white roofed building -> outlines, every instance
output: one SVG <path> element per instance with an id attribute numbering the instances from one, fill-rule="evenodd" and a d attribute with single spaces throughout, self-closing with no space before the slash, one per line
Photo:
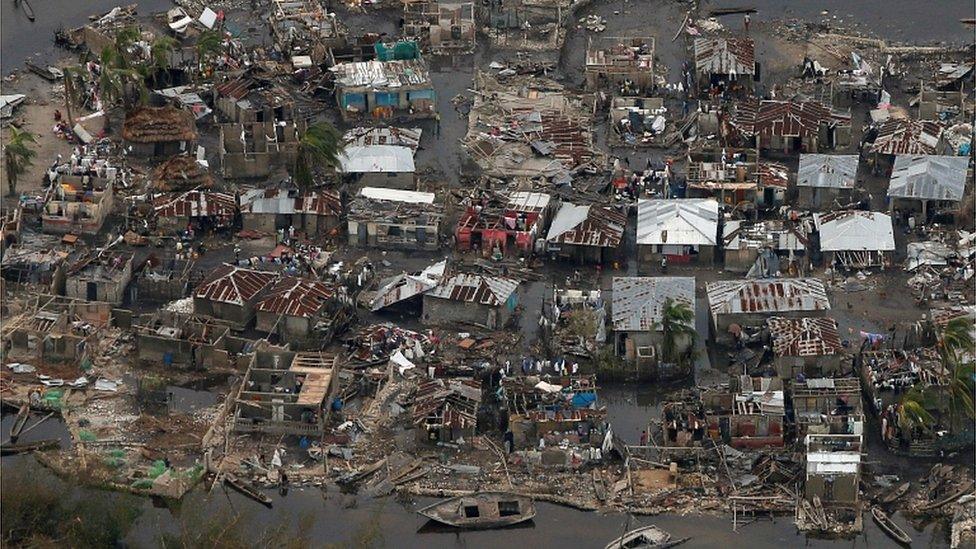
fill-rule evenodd
<path id="1" fill-rule="evenodd" d="M 719 205 L 717 201 L 712 199 L 649 199 L 638 201 L 637 216 L 637 241 L 639 269 L 649 273 L 664 255 L 671 261 L 680 262 L 696 261 L 707 264 L 713 261 L 718 238 Z"/>
<path id="2" fill-rule="evenodd" d="M 859 162 L 859 155 L 800 154 L 796 185 L 798 196 L 798 204 L 803 207 L 828 209 L 837 205 L 845 205 L 852 202 Z"/>
<path id="3" fill-rule="evenodd" d="M 414 177 L 415 169 L 413 150 L 407 146 L 387 145 L 369 145 L 363 146 L 348 146 L 340 156 L 340 171 L 345 174 L 357 177 L 360 183 L 371 186 L 400 189 L 415 189 Z"/>
<path id="4" fill-rule="evenodd" d="M 969 167 L 969 156 L 915 155 L 903 154 L 895 157 L 888 190 L 891 208 L 906 211 L 920 212 L 924 221 L 940 209 L 954 211 L 963 200 Z"/>
<path id="5" fill-rule="evenodd" d="M 860 269 L 874 267 L 885 267 L 890 265 L 895 248 L 894 230 L 890 216 L 885 213 L 856 210 L 844 210 L 814 215 L 815 224 L 820 236 L 820 250 L 825 256 L 826 264 L 847 269 Z"/>

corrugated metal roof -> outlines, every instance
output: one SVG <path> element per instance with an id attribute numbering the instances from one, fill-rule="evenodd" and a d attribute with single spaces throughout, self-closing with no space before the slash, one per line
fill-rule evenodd
<path id="1" fill-rule="evenodd" d="M 907 155 L 899 155 L 895 159 L 887 196 L 931 200 L 941 200 L 958 201 L 963 199 L 969 163 L 969 156 Z"/>
<path id="2" fill-rule="evenodd" d="M 717 237 L 719 204 L 714 199 L 643 199 L 638 201 L 637 224 L 637 245 L 716 245 Z"/>
<path id="3" fill-rule="evenodd" d="M 447 261 L 443 260 L 426 268 L 420 274 L 401 274 L 385 281 L 372 299 L 371 310 L 376 311 L 425 292 L 435 287 L 442 279 L 446 270 Z"/>
<path id="4" fill-rule="evenodd" d="M 342 63 L 331 68 L 335 74 L 337 83 L 342 86 L 351 87 L 369 87 L 373 89 L 395 89 L 405 86 L 415 86 L 430 83 L 428 66 L 423 60 L 415 59 L 414 60 L 374 61 Z"/>
<path id="5" fill-rule="evenodd" d="M 797 182 L 797 186 L 803 187 L 838 188 L 852 189 L 855 184 L 859 161 L 859 155 L 800 154 Z"/>
<path id="6" fill-rule="evenodd" d="M 239 305 L 249 301 L 277 278 L 275 273 L 242 268 L 228 264 L 224 264 L 211 273 L 196 289 L 194 293 L 194 298 Z"/>
<path id="7" fill-rule="evenodd" d="M 158 217 L 208 217 L 212 216 L 227 217 L 232 217 L 236 214 L 237 206 L 236 197 L 231 194 L 215 192 L 192 190 L 180 194 L 172 198 L 164 197 L 156 200 L 155 213 Z"/>
<path id="8" fill-rule="evenodd" d="M 818 136 L 821 124 L 832 120 L 830 110 L 822 104 L 816 101 L 790 101 L 764 100 L 760 103 L 756 116 L 753 130 L 755 134 L 771 136 L 794 137 Z"/>
<path id="9" fill-rule="evenodd" d="M 434 297 L 449 300 L 480 304 L 495 307 L 504 304 L 519 285 L 519 281 L 511 279 L 465 273 L 460 273 L 451 277 L 426 294 Z"/>
<path id="10" fill-rule="evenodd" d="M 285 276 L 273 285 L 266 295 L 255 306 L 255 310 L 262 312 L 278 315 L 307 318 L 316 315 L 332 298 L 335 294 L 335 290 L 321 281 Z"/>
<path id="11" fill-rule="evenodd" d="M 775 250 L 804 250 L 808 243 L 807 233 L 802 225 L 787 224 L 779 220 L 756 221 L 730 220 L 724 224 L 722 240 L 724 248 L 729 250 L 771 248 Z"/>
<path id="12" fill-rule="evenodd" d="M 367 146 L 350 146 L 346 148 L 339 158 L 341 165 L 341 171 L 345 173 L 413 173 L 415 169 L 413 151 L 407 147 L 391 145 L 371 145 Z"/>
<path id="13" fill-rule="evenodd" d="M 880 125 L 877 136 L 871 147 L 870 152 L 885 154 L 913 154 L 917 155 L 936 154 L 939 143 L 944 130 L 944 125 L 936 121 L 921 121 L 904 118 L 889 118 Z"/>
<path id="14" fill-rule="evenodd" d="M 376 187 L 363 187 L 360 192 L 360 196 L 373 200 L 380 200 L 418 204 L 433 204 L 435 199 L 435 194 L 425 192 L 409 191 Z"/>
<path id="15" fill-rule="evenodd" d="M 774 317 L 767 320 L 767 325 L 769 329 L 774 353 L 779 356 L 791 356 L 796 357 L 819 356 L 837 354 L 843 351 L 839 334 L 837 321 L 832 318 L 792 318 Z"/>
<path id="16" fill-rule="evenodd" d="M 509 197 L 507 205 L 507 209 L 517 212 L 541 212 L 547 208 L 551 200 L 551 195 L 544 193 L 522 191 L 512 192 Z"/>
<path id="17" fill-rule="evenodd" d="M 893 251 L 895 247 L 894 232 L 891 217 L 885 213 L 854 210 L 836 211 L 824 214 L 816 213 L 814 217 L 817 228 L 820 233 L 820 251 Z"/>
<path id="18" fill-rule="evenodd" d="M 755 50 L 753 41 L 748 38 L 710 38 L 700 37 L 695 39 L 694 46 L 694 51 L 696 70 L 700 73 L 754 75 L 755 67 Z"/>
<path id="19" fill-rule="evenodd" d="M 422 128 L 378 127 L 359 127 L 348 130 L 344 135 L 343 140 L 347 146 L 359 146 L 382 145 L 405 146 L 416 152 L 420 142 L 422 133 Z"/>
<path id="20" fill-rule="evenodd" d="M 302 193 L 298 190 L 280 189 L 257 189 L 246 192 L 242 197 L 242 210 L 247 213 L 260 214 L 294 214 L 331 215 L 338 216 L 342 214 L 342 205 L 339 192 L 334 190 L 325 190 L 307 193 Z"/>
<path id="21" fill-rule="evenodd" d="M 751 279 L 722 281 L 707 283 L 706 288 L 710 311 L 714 315 L 725 314 L 795 312 L 829 310 L 830 306 L 825 287 L 821 280 L 813 278 L 786 278 L 784 279 L 756 280 Z"/>
<path id="22" fill-rule="evenodd" d="M 576 205 L 569 203 L 563 203 L 553 220 L 546 238 L 547 242 L 575 245 L 616 248 L 621 243 L 627 216 L 609 207 L 582 205 Z"/>
<path id="23" fill-rule="evenodd" d="M 621 331 L 647 331 L 658 329 L 656 325 L 662 321 L 664 307 L 668 299 L 688 305 L 693 312 L 695 308 L 695 279 L 691 277 L 614 277 L 612 283 L 612 294 L 611 313 L 613 329 Z"/>

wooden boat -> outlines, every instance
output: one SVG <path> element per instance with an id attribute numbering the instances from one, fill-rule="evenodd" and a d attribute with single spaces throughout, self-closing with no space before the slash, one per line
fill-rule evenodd
<path id="1" fill-rule="evenodd" d="M 903 497 L 910 490 L 911 484 L 910 482 L 905 482 L 886 493 L 879 498 L 879 502 L 886 505 L 894 502 Z"/>
<path id="2" fill-rule="evenodd" d="M 689 540 L 691 538 L 683 538 L 676 540 L 671 540 L 671 534 L 663 530 L 656 526 L 652 525 L 634 529 L 629 531 L 607 544 L 605 549 L 664 549 L 677 546 Z"/>
<path id="3" fill-rule="evenodd" d="M 34 22 L 35 20 L 35 14 L 33 9 L 28 0 L 17 0 L 23 10 L 29 21 Z"/>
<path id="4" fill-rule="evenodd" d="M 63 79 L 63 72 L 55 66 L 40 66 L 30 61 L 26 61 L 25 64 L 29 70 L 49 81 L 57 81 Z"/>
<path id="5" fill-rule="evenodd" d="M 956 491 L 941 499 L 925 504 L 919 508 L 923 511 L 927 511 L 936 509 L 956 500 L 968 493 L 972 491 L 975 486 L 976 488 L 976 483 L 970 482 L 966 487 Z"/>
<path id="6" fill-rule="evenodd" d="M 13 444 L 8 444 L 0 446 L 0 455 L 6 456 L 48 449 L 55 448 L 60 446 L 60 441 L 56 439 L 47 439 L 45 440 Z"/>
<path id="7" fill-rule="evenodd" d="M 522 495 L 500 492 L 484 492 L 471 495 L 455 497 L 433 504 L 417 511 L 421 515 L 431 520 L 457 528 L 472 529 L 488 529 L 509 526 L 530 520 L 536 515 L 536 510 L 532 499 Z"/>
<path id="8" fill-rule="evenodd" d="M 30 408 L 28 404 L 24 404 L 20 408 L 10 429 L 9 436 L 12 442 L 15 442 L 23 430 L 29 418 L 30 412 Z"/>
<path id="9" fill-rule="evenodd" d="M 886 534 L 897 542 L 906 545 L 910 545 L 912 541 L 911 537 L 906 534 L 898 525 L 894 523 L 888 515 L 878 506 L 874 506 L 871 510 L 872 516 L 874 520 L 878 525 Z"/>
<path id="10" fill-rule="evenodd" d="M 225 474 L 224 478 L 224 482 L 233 489 L 242 494 L 268 507 L 272 507 L 273 502 L 271 498 L 257 489 L 257 488 L 239 479 L 235 476 L 230 474 Z"/>

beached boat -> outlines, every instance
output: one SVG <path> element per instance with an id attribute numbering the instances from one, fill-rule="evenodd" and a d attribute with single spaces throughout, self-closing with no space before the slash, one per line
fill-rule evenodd
<path id="1" fill-rule="evenodd" d="M 49 81 L 57 81 L 63 79 L 63 72 L 55 66 L 44 66 L 38 65 L 30 61 L 26 61 L 25 64 L 29 70 Z"/>
<path id="2" fill-rule="evenodd" d="M 883 504 L 891 504 L 904 496 L 909 490 L 911 486 L 911 482 L 906 482 L 896 487 L 880 497 L 879 502 Z"/>
<path id="3" fill-rule="evenodd" d="M 537 514 L 532 498 L 515 494 L 499 492 L 484 492 L 466 496 L 460 496 L 439 502 L 417 511 L 421 515 L 434 521 L 458 528 L 473 529 L 487 529 L 509 526 L 532 519 Z"/>
<path id="4" fill-rule="evenodd" d="M 184 9 L 179 7 L 175 7 L 166 12 L 166 17 L 168 26 L 176 35 L 183 35 L 194 20 L 188 15 Z"/>
<path id="5" fill-rule="evenodd" d="M 268 507 L 272 507 L 273 500 L 255 487 L 241 480 L 233 475 L 224 473 L 224 482 L 233 489 L 246 496 Z"/>
<path id="6" fill-rule="evenodd" d="M 21 7 L 27 17 L 31 22 L 35 21 L 35 14 L 33 9 L 28 0 L 17 0 L 17 2 Z"/>
<path id="7" fill-rule="evenodd" d="M 27 422 L 29 418 L 30 408 L 28 404 L 24 404 L 18 412 L 13 423 L 10 428 L 9 437 L 12 442 L 16 442 Z"/>
<path id="8" fill-rule="evenodd" d="M 60 446 L 60 441 L 56 439 L 48 439 L 39 441 L 10 444 L 5 444 L 0 447 L 0 455 L 6 456 L 55 448 Z"/>
<path id="9" fill-rule="evenodd" d="M 894 523 L 888 515 L 878 506 L 874 506 L 871 510 L 872 516 L 874 520 L 883 531 L 890 537 L 899 543 L 907 545 L 911 544 L 912 540 L 898 525 Z"/>
<path id="10" fill-rule="evenodd" d="M 691 538 L 684 538 L 672 540 L 671 534 L 663 530 L 656 526 L 652 525 L 631 530 L 607 544 L 605 549 L 665 549 L 679 545 Z"/>

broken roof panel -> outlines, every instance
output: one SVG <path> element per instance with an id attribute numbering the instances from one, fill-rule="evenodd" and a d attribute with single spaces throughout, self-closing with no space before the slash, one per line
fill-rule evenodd
<path id="1" fill-rule="evenodd" d="M 334 190 L 326 190 L 304 193 L 295 189 L 254 189 L 242 194 L 242 212 L 256 214 L 305 214 L 329 216 L 339 216 L 342 212 L 342 205 L 339 192 Z"/>
<path id="2" fill-rule="evenodd" d="M 536 213 L 544 211 L 548 206 L 551 200 L 551 195 L 544 193 L 521 191 L 510 193 L 506 207 L 507 209 L 515 212 Z"/>
<path id="3" fill-rule="evenodd" d="M 418 204 L 433 204 L 435 199 L 435 194 L 433 193 L 382 188 L 378 187 L 363 187 L 360 192 L 360 196 L 373 200 L 380 200 Z"/>
<path id="4" fill-rule="evenodd" d="M 797 186 L 805 187 L 853 189 L 855 183 L 859 160 L 859 155 L 800 154 L 797 182 Z"/>
<path id="5" fill-rule="evenodd" d="M 748 38 L 713 38 L 697 37 L 694 43 L 694 53 L 696 69 L 698 73 L 752 75 L 755 71 L 755 49 L 753 41 Z"/>
<path id="6" fill-rule="evenodd" d="M 829 318 L 792 318 L 774 317 L 767 320 L 767 324 L 772 340 L 773 351 L 778 356 L 806 357 L 811 356 L 821 356 L 837 354 L 843 351 L 836 320 Z"/>
<path id="7" fill-rule="evenodd" d="M 716 246 L 719 208 L 718 202 L 712 199 L 643 199 L 638 201 L 637 226 L 637 245 L 677 245 Z"/>
<path id="8" fill-rule="evenodd" d="M 758 280 L 750 279 L 719 281 L 706 284 L 706 291 L 710 310 L 713 315 L 749 313 L 774 313 L 830 310 L 830 305 L 825 286 L 821 280 L 813 278 L 785 278 L 781 279 Z"/>
<path id="9" fill-rule="evenodd" d="M 925 200 L 961 201 L 964 194 L 969 162 L 969 156 L 907 155 L 898 155 L 895 159 L 887 196 Z"/>
<path id="10" fill-rule="evenodd" d="M 822 214 L 818 213 L 814 217 L 817 228 L 820 233 L 820 251 L 891 251 L 895 250 L 894 232 L 891 217 L 885 213 L 855 210 L 846 210 Z"/>
<path id="11" fill-rule="evenodd" d="M 778 220 L 755 221 L 735 220 L 729 220 L 724 223 L 722 241 L 724 248 L 730 250 L 770 248 L 777 250 L 792 250 L 797 251 L 804 250 L 808 243 L 806 232 L 801 225 L 788 224 Z"/>
<path id="12" fill-rule="evenodd" d="M 255 306 L 256 311 L 285 316 L 309 318 L 315 316 L 332 298 L 335 294 L 334 289 L 320 281 L 289 276 L 285 276 L 273 285 L 268 292 Z"/>
<path id="13" fill-rule="evenodd" d="M 427 63 L 418 59 L 414 60 L 372 61 L 341 63 L 329 69 L 335 73 L 336 81 L 340 86 L 351 87 L 367 87 L 373 89 L 396 89 L 405 86 L 418 86 L 431 83 Z"/>
<path id="14" fill-rule="evenodd" d="M 663 318 L 663 311 L 669 299 L 687 305 L 693 312 L 695 308 L 695 279 L 691 277 L 614 277 L 612 283 L 612 295 L 611 312 L 613 329 L 620 331 L 640 331 L 661 330 L 659 325 Z"/>
<path id="15" fill-rule="evenodd" d="M 421 294 L 435 287 L 442 279 L 446 269 L 447 261 L 443 260 L 428 267 L 418 274 L 401 274 L 391 278 L 384 282 L 376 293 L 372 301 L 371 310 L 376 311 Z"/>
<path id="16" fill-rule="evenodd" d="M 426 294 L 434 297 L 454 301 L 479 304 L 496 307 L 505 303 L 518 287 L 519 282 L 513 279 L 465 273 L 460 273 L 451 277 Z"/>
<path id="17" fill-rule="evenodd" d="M 616 248 L 622 241 L 626 219 L 625 215 L 609 207 L 585 205 L 576 205 L 568 203 L 563 203 L 553 220 L 546 238 L 547 242 L 575 245 Z"/>
<path id="18" fill-rule="evenodd" d="M 156 200 L 154 210 L 157 217 L 232 217 L 236 215 L 237 207 L 236 197 L 231 194 L 215 192 L 192 190 L 173 197 L 162 197 Z"/>
<path id="19" fill-rule="evenodd" d="M 194 291 L 194 298 L 238 305 L 242 305 L 257 295 L 278 277 L 275 273 L 242 268 L 234 265 L 224 264 L 212 272 Z"/>
<path id="20" fill-rule="evenodd" d="M 415 152 L 418 149 L 422 133 L 422 128 L 378 127 L 358 127 L 348 130 L 343 137 L 343 141 L 348 146 L 390 145 L 408 147 Z"/>
<path id="21" fill-rule="evenodd" d="M 350 146 L 346 148 L 339 158 L 341 165 L 341 171 L 345 173 L 413 173 L 415 169 L 413 151 L 407 147 L 391 145 L 370 145 L 366 146 Z"/>
<path id="22" fill-rule="evenodd" d="M 921 121 L 905 118 L 892 117 L 883 122 L 878 129 L 878 134 L 870 149 L 870 152 L 885 154 L 931 155 L 939 153 L 938 147 L 945 128 L 941 122 L 927 120 Z"/>

